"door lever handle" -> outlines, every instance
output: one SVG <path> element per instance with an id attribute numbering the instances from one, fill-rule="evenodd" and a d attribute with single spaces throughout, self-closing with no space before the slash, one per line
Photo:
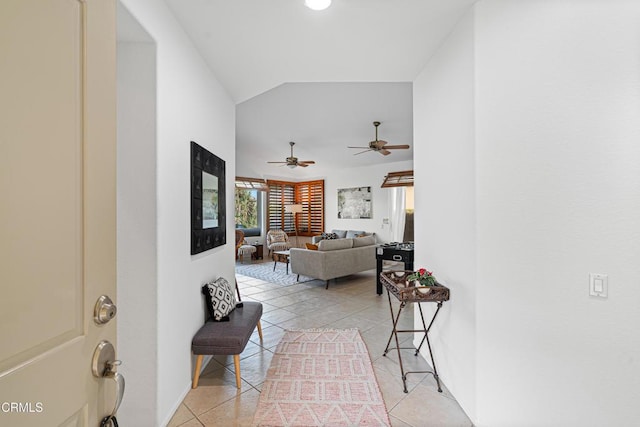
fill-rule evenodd
<path id="1" fill-rule="evenodd" d="M 116 400 L 113 411 L 111 413 L 106 419 L 114 418 L 121 403 L 124 395 L 125 387 L 125 380 L 121 373 L 116 372 L 116 367 L 121 364 L 121 361 L 115 359 L 115 350 L 113 346 L 110 342 L 105 340 L 106 341 L 101 341 L 95 350 L 92 362 L 92 372 L 95 377 L 102 378 L 113 379 L 116 383 Z"/>
<path id="2" fill-rule="evenodd" d="M 104 376 L 107 378 L 112 378 L 116 383 L 116 400 L 113 411 L 112 411 L 110 416 L 114 417 L 118 410 L 120 405 L 121 405 L 124 394 L 125 388 L 125 380 L 123 375 L 117 372 L 111 370 Z"/>

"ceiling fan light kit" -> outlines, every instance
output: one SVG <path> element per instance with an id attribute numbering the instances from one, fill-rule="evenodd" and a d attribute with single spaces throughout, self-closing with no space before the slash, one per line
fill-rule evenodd
<path id="1" fill-rule="evenodd" d="M 378 140 L 378 126 L 382 123 L 378 121 L 374 121 L 373 124 L 375 128 L 375 140 L 369 142 L 369 147 L 362 147 L 350 146 L 347 148 L 354 148 L 363 149 L 365 150 L 360 152 L 353 155 L 358 155 L 364 153 L 368 151 L 375 151 L 385 156 L 391 154 L 391 149 L 407 149 L 411 146 L 404 144 L 406 145 L 387 145 L 388 141 Z"/>
<path id="2" fill-rule="evenodd" d="M 307 160 L 309 161 L 302 161 L 298 160 L 298 158 L 293 155 L 293 147 L 295 144 L 295 142 L 288 142 L 291 147 L 291 153 L 290 157 L 287 157 L 284 162 L 279 162 L 269 161 L 266 163 L 274 164 L 278 164 L 285 165 L 292 169 L 298 166 L 303 167 L 307 167 L 310 165 L 315 164 L 315 161 Z"/>

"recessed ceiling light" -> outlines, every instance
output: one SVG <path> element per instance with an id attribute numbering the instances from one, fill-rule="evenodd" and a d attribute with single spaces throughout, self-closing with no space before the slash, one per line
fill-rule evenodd
<path id="1" fill-rule="evenodd" d="M 319 11 L 323 10 L 327 8 L 331 5 L 331 0 L 305 0 L 305 5 L 311 9 L 314 10 Z"/>

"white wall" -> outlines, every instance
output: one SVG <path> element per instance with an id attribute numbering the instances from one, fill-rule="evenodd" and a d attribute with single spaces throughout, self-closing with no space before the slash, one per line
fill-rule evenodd
<path id="1" fill-rule="evenodd" d="M 452 296 L 450 301 L 444 304 L 433 327 L 431 336 L 436 362 L 440 375 L 470 418 L 474 418 L 476 410 L 476 299 L 477 295 L 476 260 L 476 211 L 474 125 L 474 80 L 473 11 L 469 11 L 461 20 L 452 34 L 435 54 L 414 83 L 414 120 L 415 190 L 415 267 L 433 270 L 437 279 L 451 288 Z M 425 315 L 431 317 L 436 304 L 423 304 Z"/>
<path id="2" fill-rule="evenodd" d="M 384 166 L 376 165 L 364 167 L 338 170 L 325 178 L 325 230 L 329 231 L 333 229 L 348 230 L 361 230 L 369 232 L 376 232 L 378 242 L 390 242 L 390 225 L 383 226 L 383 218 L 390 218 L 389 196 L 390 189 L 380 187 L 386 175 L 390 172 L 395 172 L 413 169 L 413 161 L 404 161 L 385 164 Z M 372 193 L 373 219 L 339 219 L 337 213 L 338 209 L 337 190 L 345 188 L 362 187 L 370 186 Z"/>
<path id="3" fill-rule="evenodd" d="M 157 389 L 157 373 L 158 361 L 156 357 L 158 332 L 156 323 L 157 303 L 157 267 L 156 148 L 156 117 L 155 46 L 152 42 L 144 43 L 118 42 L 117 51 L 117 80 L 118 84 L 117 139 L 117 224 L 118 316 L 118 357 L 125 362 L 119 369 L 127 380 L 127 394 L 118 413 L 119 418 L 131 425 L 154 425 L 157 394 L 148 392 Z M 120 7 L 119 16 L 123 13 Z"/>
<path id="4" fill-rule="evenodd" d="M 640 393 L 639 335 L 635 329 L 640 320 L 637 302 L 640 298 L 640 175 L 637 168 L 640 163 L 640 34 L 637 24 L 640 17 L 640 3 L 627 1 L 481 1 L 476 5 L 473 35 L 463 37 L 474 46 L 474 71 L 452 83 L 475 87 L 475 142 L 467 149 L 475 151 L 475 191 L 476 271 L 459 280 L 451 280 L 457 268 L 467 272 L 472 256 L 434 252 L 419 243 L 416 256 L 423 262 L 430 262 L 429 255 L 435 257 L 434 271 L 452 287 L 451 318 L 439 319 L 442 355 L 438 362 L 472 357 L 454 344 L 471 331 L 454 312 L 463 293 L 476 286 L 476 407 L 459 393 L 470 394 L 472 385 L 459 376 L 468 368 L 466 363 L 442 369 L 443 378 L 477 426 L 568 425 L 634 425 Z M 414 91 L 416 137 L 439 129 L 436 122 L 425 116 L 431 101 L 444 88 L 422 82 L 420 77 Z M 441 191 L 422 185 L 423 177 L 416 175 L 416 211 L 421 219 L 425 198 L 451 212 L 462 205 L 451 201 L 447 189 L 451 182 L 443 181 Z M 451 66 L 448 73 L 461 74 L 454 66 L 469 62 L 469 49 L 461 48 L 433 58 L 426 71 Z M 603 300 L 588 296 L 589 272 L 609 274 L 609 299 Z M 417 226 L 417 240 L 442 242 L 433 225 Z M 439 119 L 451 124 L 450 131 L 458 134 L 461 111 L 452 109 Z M 464 20 L 447 43 L 452 45 L 469 24 Z M 472 213 L 458 219 L 460 227 L 469 228 Z M 436 152 L 447 154 L 449 141 L 442 141 Z M 416 165 L 430 153 L 416 149 Z M 453 231 L 453 220 L 442 219 L 440 226 Z M 474 197 L 466 177 L 463 196 Z M 469 152 L 459 154 L 463 164 L 469 163 Z M 445 330 L 445 321 L 458 323 Z"/>
<path id="5" fill-rule="evenodd" d="M 203 302 L 199 287 L 207 280 L 219 276 L 230 278 L 234 276 L 233 213 L 233 178 L 235 174 L 235 106 L 195 49 L 164 3 L 151 0 L 123 0 L 122 2 L 154 40 L 157 46 L 157 155 L 156 159 L 157 169 L 157 311 L 154 319 L 157 324 L 157 346 L 136 356 L 142 358 L 157 358 L 157 389 L 147 391 L 157 396 L 154 425 L 165 425 L 189 389 L 193 366 L 190 349 L 191 339 L 204 320 Z M 195 256 L 190 256 L 190 176 L 189 143 L 193 140 L 226 161 L 227 227 L 227 244 Z M 137 396 L 128 395 L 127 399 L 136 400 Z M 142 158 L 141 162 L 155 160 Z"/>
<path id="6" fill-rule="evenodd" d="M 482 425 L 629 425 L 638 415 L 637 403 L 640 397 L 640 335 L 635 328 L 640 322 L 640 261 L 640 88 L 640 3 L 627 1 L 482 1 L 477 7 L 477 95 L 478 279 L 481 290 L 478 294 L 478 417 Z M 588 273 L 609 273 L 610 297 L 603 301 L 588 296 Z"/>

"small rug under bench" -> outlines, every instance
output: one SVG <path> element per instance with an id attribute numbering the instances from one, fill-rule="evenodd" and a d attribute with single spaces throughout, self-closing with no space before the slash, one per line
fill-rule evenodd
<path id="1" fill-rule="evenodd" d="M 301 426 L 391 426 L 390 421 L 366 346 L 357 329 L 310 329 L 306 330 L 287 330 L 277 347 L 261 391 L 258 407 L 254 419 L 254 426 L 286 427 Z"/>

